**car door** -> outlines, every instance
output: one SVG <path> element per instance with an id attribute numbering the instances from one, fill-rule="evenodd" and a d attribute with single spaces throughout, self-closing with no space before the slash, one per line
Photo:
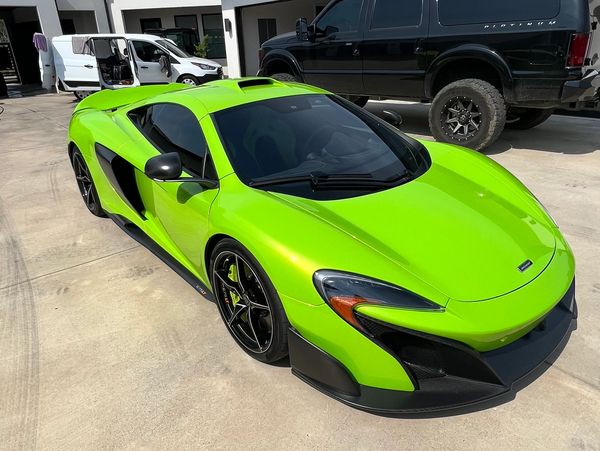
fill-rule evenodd
<path id="1" fill-rule="evenodd" d="M 303 54 L 301 58 L 306 82 L 319 86 L 337 93 L 348 94 L 359 93 L 363 92 L 362 75 L 362 58 L 360 54 L 360 46 L 363 36 L 363 18 L 365 11 L 363 5 L 367 1 L 359 0 L 338 0 L 329 5 L 327 9 L 320 15 L 312 25 L 314 33 L 312 42 L 307 43 L 299 48 Z"/>
<path id="2" fill-rule="evenodd" d="M 427 58 L 425 50 L 429 19 L 429 0 L 404 0 L 400 3 L 396 0 L 370 0 L 364 39 L 360 48 L 363 59 L 363 79 L 366 94 L 375 95 L 422 98 L 424 94 L 424 79 L 427 66 Z"/>
<path id="3" fill-rule="evenodd" d="M 163 49 L 151 42 L 142 40 L 134 39 L 130 41 L 133 46 L 138 69 L 138 75 L 141 84 L 158 84 L 170 82 L 170 77 L 168 76 L 166 71 L 161 70 L 160 58 L 163 56 L 169 58 L 169 56 Z"/>
<path id="4" fill-rule="evenodd" d="M 119 37 L 94 37 L 89 40 L 91 49 L 96 62 L 96 71 L 101 88 L 106 89 L 115 89 L 138 86 L 140 84 L 136 72 L 133 60 L 130 56 L 132 49 L 129 43 L 126 39 Z"/>
<path id="5" fill-rule="evenodd" d="M 207 239 L 209 210 L 218 193 L 218 189 L 206 189 L 196 183 L 186 182 L 158 182 L 143 176 L 136 179 L 144 207 L 146 219 L 152 221 L 173 246 L 170 252 L 201 273 L 200 269 L 204 266 L 202 243 Z M 197 118 L 192 111 L 181 105 L 169 103 L 157 103 L 132 111 L 129 116 L 136 124 L 144 139 L 162 153 L 176 152 L 180 155 L 184 171 L 189 176 L 202 177 L 216 180 L 217 177 L 203 131 Z"/>

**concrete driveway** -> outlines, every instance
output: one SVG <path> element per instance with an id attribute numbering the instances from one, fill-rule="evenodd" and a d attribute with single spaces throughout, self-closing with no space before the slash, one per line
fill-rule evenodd
<path id="1" fill-rule="evenodd" d="M 252 360 L 235 345 L 222 324 L 215 305 L 201 298 L 192 288 L 154 256 L 120 231 L 111 221 L 90 216 L 80 199 L 65 149 L 66 128 L 74 105 L 72 96 L 62 94 L 4 100 L 0 123 L 0 449 L 208 448 L 275 449 L 557 449 L 600 450 L 600 120 L 556 116 L 535 130 L 524 132 L 507 131 L 488 154 L 524 181 L 552 213 L 574 250 L 577 260 L 577 289 L 580 312 L 579 326 L 562 355 L 540 378 L 520 392 L 515 400 L 491 409 L 468 414 L 430 419 L 384 418 L 354 410 L 323 395 L 296 379 L 286 366 L 267 366 Z M 427 106 L 371 103 L 370 110 L 395 109 L 404 116 L 404 130 L 427 138 Z"/>

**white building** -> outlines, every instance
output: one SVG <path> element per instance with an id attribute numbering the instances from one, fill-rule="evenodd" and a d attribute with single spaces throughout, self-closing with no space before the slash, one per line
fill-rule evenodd
<path id="1" fill-rule="evenodd" d="M 175 27 L 194 28 L 199 38 L 208 35 L 209 57 L 224 65 L 229 76 L 255 75 L 258 70 L 258 50 L 263 41 L 275 35 L 294 30 L 296 21 L 300 16 L 311 20 L 329 0 L 0 0 L 0 69 L 8 80 L 26 83 L 38 83 L 37 54 L 31 42 L 34 31 L 42 32 L 49 38 L 60 34 L 124 32 L 138 33 L 151 28 L 170 28 Z"/>

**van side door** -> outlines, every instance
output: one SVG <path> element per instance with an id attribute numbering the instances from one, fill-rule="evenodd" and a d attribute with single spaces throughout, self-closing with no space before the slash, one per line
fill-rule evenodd
<path id="1" fill-rule="evenodd" d="M 132 39 L 131 42 L 133 46 L 138 70 L 138 76 L 142 85 L 147 84 L 158 84 L 171 82 L 170 78 L 165 71 L 161 70 L 160 58 L 163 56 L 170 59 L 170 55 L 154 43 L 144 40 Z"/>
<path id="2" fill-rule="evenodd" d="M 429 26 L 429 0 L 370 0 L 361 52 L 363 56 L 363 81 L 366 93 L 373 95 L 424 98 L 424 79 L 427 66 L 427 57 L 425 47 Z"/>
<path id="3" fill-rule="evenodd" d="M 126 39 L 121 37 L 109 37 L 94 37 L 89 40 L 91 49 L 96 61 L 97 67 L 97 72 L 101 89 L 118 89 L 126 87 L 131 87 L 140 85 L 136 74 L 134 62 L 131 56 L 132 47 Z"/>

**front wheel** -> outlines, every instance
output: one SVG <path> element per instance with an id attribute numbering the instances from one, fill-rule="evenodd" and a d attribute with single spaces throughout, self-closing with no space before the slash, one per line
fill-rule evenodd
<path id="1" fill-rule="evenodd" d="M 541 124 L 551 117 L 554 112 L 554 109 L 510 108 L 507 114 L 507 123 L 505 127 L 518 130 L 527 130 L 535 127 Z"/>
<path id="2" fill-rule="evenodd" d="M 496 141 L 504 128 L 506 120 L 506 106 L 503 98 L 499 91 L 489 83 L 478 79 L 465 79 L 451 83 L 440 91 L 433 100 L 429 115 L 429 122 L 432 133 L 436 140 L 465 146 L 477 150 L 482 150 Z"/>
<path id="3" fill-rule="evenodd" d="M 182 83 L 191 86 L 197 86 L 200 84 L 198 79 L 194 76 L 189 74 L 186 74 L 181 76 L 178 80 L 179 83 Z"/>
<path id="4" fill-rule="evenodd" d="M 75 97 L 79 100 L 82 100 L 87 97 L 93 93 L 93 91 L 74 91 L 73 93 Z"/>
<path id="5" fill-rule="evenodd" d="M 213 290 L 221 316 L 229 332 L 241 348 L 253 358 L 266 363 L 273 363 L 287 356 L 288 352 L 287 339 L 288 321 L 276 291 L 265 272 L 255 258 L 237 240 L 225 239 L 218 243 L 211 255 L 210 270 Z"/>

